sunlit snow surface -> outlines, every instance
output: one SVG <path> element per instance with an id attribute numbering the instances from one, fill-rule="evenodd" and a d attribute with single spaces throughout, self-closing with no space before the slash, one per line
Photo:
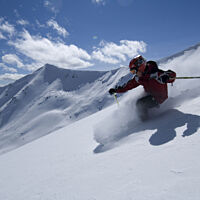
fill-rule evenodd
<path id="1" fill-rule="evenodd" d="M 199 172 L 200 166 L 199 154 L 200 150 L 200 105 L 200 99 L 199 80 L 176 80 L 173 86 L 169 86 L 169 98 L 159 109 L 155 108 L 150 113 L 151 119 L 144 123 L 140 122 L 137 116 L 135 105 L 136 100 L 143 95 L 143 88 L 139 87 L 118 98 L 119 102 L 119 107 L 113 97 L 107 94 L 107 89 L 126 80 L 120 78 L 128 73 L 124 68 L 111 72 L 103 72 L 89 83 L 84 82 L 81 86 L 77 85 L 76 89 L 66 90 L 62 84 L 62 79 L 57 79 L 48 83 L 36 72 L 39 77 L 35 80 L 38 84 L 31 86 L 33 79 L 29 80 L 30 96 L 24 97 L 20 86 L 16 85 L 11 86 L 18 88 L 21 92 L 17 92 L 17 102 L 14 106 L 4 99 L 2 88 L 1 96 L 4 100 L 1 109 L 1 139 L 2 153 L 17 147 L 21 147 L 0 156 L 0 199 L 13 200 L 27 199 L 32 200 L 46 199 L 51 200 L 108 200 L 112 199 L 119 200 L 128 199 L 145 200 L 149 199 L 160 200 L 180 200 L 184 199 L 191 200 L 200 200 L 200 176 Z M 159 65 L 164 69 L 171 69 L 177 72 L 177 76 L 200 76 L 200 70 L 198 64 L 200 60 L 200 48 L 195 48 L 169 60 Z M 81 114 L 81 117 L 75 116 L 73 110 Z M 52 133 L 35 141 L 33 140 L 47 134 Z M 9 119 L 3 118 L 7 114 Z M 24 129 L 28 132 L 19 132 Z M 101 99 L 101 104 L 96 103 Z M 54 100 L 57 98 L 63 101 Z"/>

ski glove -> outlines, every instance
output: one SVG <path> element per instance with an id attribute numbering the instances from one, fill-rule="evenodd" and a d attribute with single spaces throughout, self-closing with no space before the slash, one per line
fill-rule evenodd
<path id="1" fill-rule="evenodd" d="M 109 90 L 109 94 L 112 95 L 115 93 L 116 93 L 116 89 L 112 88 Z"/>
<path id="2" fill-rule="evenodd" d="M 169 80 L 169 75 L 165 74 L 166 75 L 163 75 L 160 77 L 162 82 L 165 83 L 167 83 Z"/>
<path id="3" fill-rule="evenodd" d="M 170 70 L 166 70 L 168 71 L 165 71 L 164 75 L 161 76 L 161 79 L 163 83 L 169 83 L 170 78 L 171 79 L 174 79 L 174 74 L 173 76 L 174 72 Z"/>

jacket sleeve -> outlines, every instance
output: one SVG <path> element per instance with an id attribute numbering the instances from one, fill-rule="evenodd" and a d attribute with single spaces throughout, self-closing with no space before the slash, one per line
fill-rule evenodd
<path id="1" fill-rule="evenodd" d="M 122 86 L 116 87 L 116 93 L 122 93 L 132 89 L 135 88 L 140 85 L 135 79 L 135 76 L 134 78 L 130 80 L 125 84 Z"/>

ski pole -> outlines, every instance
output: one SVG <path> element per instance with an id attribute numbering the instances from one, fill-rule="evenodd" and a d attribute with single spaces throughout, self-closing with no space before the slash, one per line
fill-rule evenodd
<path id="1" fill-rule="evenodd" d="M 177 77 L 174 79 L 199 79 L 200 77 L 200 76 L 196 76 L 198 77 Z"/>
<path id="2" fill-rule="evenodd" d="M 113 94 L 118 106 L 119 106 L 119 103 L 115 92 L 114 94 Z"/>

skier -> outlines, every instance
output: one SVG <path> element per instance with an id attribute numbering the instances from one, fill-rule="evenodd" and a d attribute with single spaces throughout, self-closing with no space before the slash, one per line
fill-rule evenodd
<path id="1" fill-rule="evenodd" d="M 110 95 L 114 94 L 115 93 L 122 93 L 137 87 L 141 84 L 143 86 L 146 93 L 147 94 L 143 97 L 137 100 L 136 105 L 140 119 L 144 121 L 148 119 L 148 111 L 150 108 L 159 107 L 159 105 L 163 103 L 168 97 L 167 83 L 173 83 L 176 77 L 176 73 L 170 70 L 164 71 L 158 68 L 157 63 L 154 61 L 147 61 L 140 55 L 131 60 L 129 64 L 130 72 L 135 75 L 132 79 L 122 86 L 114 87 L 116 88 L 111 88 L 109 91 Z"/>

